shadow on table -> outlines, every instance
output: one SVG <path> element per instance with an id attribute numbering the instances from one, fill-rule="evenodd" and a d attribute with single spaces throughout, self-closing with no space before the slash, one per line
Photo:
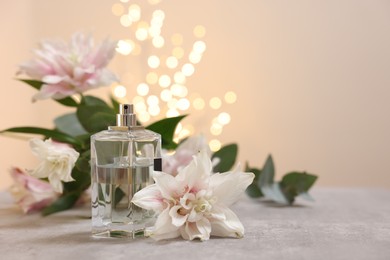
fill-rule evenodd
<path id="1" fill-rule="evenodd" d="M 260 200 L 253 199 L 253 202 L 259 204 L 261 204 L 267 207 L 278 208 L 306 208 L 310 206 L 308 205 L 297 203 L 295 202 L 294 204 L 290 205 L 286 205 L 274 202 L 275 201 L 264 199 L 258 199 Z"/>

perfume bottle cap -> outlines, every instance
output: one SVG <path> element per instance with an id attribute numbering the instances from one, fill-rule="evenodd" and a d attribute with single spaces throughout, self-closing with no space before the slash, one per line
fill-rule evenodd
<path id="1" fill-rule="evenodd" d="M 120 104 L 119 109 L 119 114 L 117 114 L 116 119 L 117 126 L 125 126 L 129 127 L 136 126 L 136 116 L 133 111 L 133 105 L 131 104 Z"/>

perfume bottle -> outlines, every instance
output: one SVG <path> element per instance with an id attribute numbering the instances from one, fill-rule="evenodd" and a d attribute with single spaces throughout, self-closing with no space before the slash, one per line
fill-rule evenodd
<path id="1" fill-rule="evenodd" d="M 161 170 L 161 136 L 136 124 L 136 116 L 133 112 L 133 105 L 129 104 L 121 104 L 117 116 L 117 126 L 109 126 L 108 130 L 102 131 L 91 136 L 91 183 L 92 193 L 91 197 L 92 205 L 92 235 L 95 237 L 128 237 L 132 238 L 144 236 L 145 228 L 153 225 L 155 220 L 154 212 L 142 209 L 131 203 L 133 195 L 138 191 L 153 183 L 152 174 L 154 170 Z"/>

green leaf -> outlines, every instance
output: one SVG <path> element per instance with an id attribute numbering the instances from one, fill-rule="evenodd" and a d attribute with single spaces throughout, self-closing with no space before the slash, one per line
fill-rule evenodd
<path id="1" fill-rule="evenodd" d="M 155 132 L 160 134 L 162 138 L 162 148 L 167 149 L 175 149 L 178 145 L 173 141 L 174 133 L 178 123 L 184 118 L 187 116 L 183 115 L 181 116 L 169 118 L 166 118 L 156 122 L 146 127 L 146 129 L 148 129 Z"/>
<path id="2" fill-rule="evenodd" d="M 275 202 L 286 205 L 290 203 L 289 202 L 286 198 L 281 188 L 279 183 L 272 183 L 274 184 L 267 185 L 263 187 L 261 187 L 261 190 L 265 197 Z"/>
<path id="3" fill-rule="evenodd" d="M 55 101 L 63 105 L 71 107 L 77 107 L 78 105 L 78 104 L 74 99 L 70 97 L 65 97 L 67 98 L 59 99 L 52 99 Z M 29 85 L 38 90 L 40 90 L 44 82 L 36 80 L 22 79 L 18 79 L 21 81 Z"/>
<path id="4" fill-rule="evenodd" d="M 113 201 L 115 206 L 116 205 L 123 199 L 123 198 L 126 194 L 125 193 L 120 187 L 116 187 L 115 189 Z"/>
<path id="5" fill-rule="evenodd" d="M 265 197 L 279 203 L 285 204 L 289 203 L 288 202 L 283 193 L 281 190 L 279 183 L 274 183 L 275 168 L 274 165 L 273 160 L 271 155 L 269 155 L 261 171 L 261 174 L 257 181 L 259 187 L 261 191 Z"/>
<path id="6" fill-rule="evenodd" d="M 0 133 L 7 132 L 19 133 L 36 134 L 42 135 L 46 138 L 51 138 L 54 140 L 70 144 L 74 146 L 81 146 L 82 144 L 79 140 L 75 138 L 64 133 L 60 132 L 56 130 L 52 130 L 44 128 L 34 127 L 13 127 L 15 128 L 11 128 L 3 130 Z"/>
<path id="7" fill-rule="evenodd" d="M 261 197 L 264 196 L 259 187 L 257 181 L 259 178 L 261 174 L 261 170 L 256 168 L 251 168 L 248 163 L 246 163 L 245 170 L 245 172 L 250 172 L 254 173 L 255 177 L 252 183 L 247 187 L 246 192 L 250 197 L 255 198 Z"/>
<path id="8" fill-rule="evenodd" d="M 274 181 L 275 169 L 272 157 L 273 156 L 269 155 L 262 169 L 261 174 L 258 180 L 258 183 L 260 187 L 261 188 L 268 185 L 272 185 Z"/>
<path id="9" fill-rule="evenodd" d="M 83 105 L 78 107 L 77 112 L 77 117 L 82 126 L 86 130 L 90 133 L 95 133 L 104 130 L 109 126 L 115 125 L 116 115 L 113 109 L 107 106 L 93 105 Z"/>
<path id="10" fill-rule="evenodd" d="M 36 80 L 24 79 L 17 79 L 29 85 L 38 90 L 40 90 L 41 86 L 45 83 L 44 82 Z"/>
<path id="11" fill-rule="evenodd" d="M 83 127 L 80 123 L 77 117 L 76 113 L 70 113 L 63 115 L 56 118 L 54 120 L 55 125 L 58 130 L 69 135 L 74 137 L 87 134 L 87 133 Z"/>
<path id="12" fill-rule="evenodd" d="M 80 156 L 76 162 L 76 163 L 75 167 L 81 172 L 90 173 L 90 150 L 86 150 L 88 151 L 83 152 Z"/>
<path id="13" fill-rule="evenodd" d="M 283 177 L 280 183 L 281 188 L 283 193 L 290 204 L 294 202 L 296 196 L 298 196 L 301 194 L 306 193 L 315 182 L 317 178 L 317 176 L 303 172 L 290 172 Z"/>
<path id="14" fill-rule="evenodd" d="M 70 97 L 65 97 L 67 98 L 59 99 L 52 99 L 55 101 L 65 106 L 72 107 L 77 107 L 79 105 L 74 99 Z"/>
<path id="15" fill-rule="evenodd" d="M 223 147 L 212 155 L 212 159 L 218 158 L 219 159 L 219 163 L 218 164 L 214 166 L 213 171 L 216 172 L 224 172 L 228 171 L 234 166 L 236 159 L 238 151 L 238 145 L 236 144 L 228 144 Z"/>
<path id="16" fill-rule="evenodd" d="M 77 201 L 81 194 L 82 193 L 76 192 L 72 192 L 74 193 L 69 193 L 64 195 L 60 197 L 50 205 L 44 208 L 42 212 L 42 215 L 46 216 L 55 213 L 69 209 L 73 207 L 73 206 Z"/>
<path id="17" fill-rule="evenodd" d="M 64 189 L 64 194 L 73 192 L 77 192 L 76 191 L 80 193 L 86 189 L 90 186 L 91 182 L 90 170 L 86 171 L 80 171 L 76 166 L 72 171 L 72 176 L 75 181 L 67 182 L 63 183 Z"/>
<path id="18" fill-rule="evenodd" d="M 99 98 L 92 96 L 83 96 L 82 98 L 81 105 L 86 106 L 100 106 L 109 107 L 107 103 L 103 100 Z"/>

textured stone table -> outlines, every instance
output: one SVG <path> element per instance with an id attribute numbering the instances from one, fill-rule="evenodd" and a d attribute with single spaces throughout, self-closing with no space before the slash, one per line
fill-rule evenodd
<path id="1" fill-rule="evenodd" d="M 89 209 L 77 209 L 53 215 L 45 218 L 37 214 L 24 216 L 13 206 L 7 193 L 0 193 L 0 259 L 6 260 L 11 259 L 73 259 L 160 259 L 289 259 L 390 259 L 390 191 L 377 189 L 360 189 L 318 188 L 311 191 L 316 203 L 301 203 L 292 207 L 279 207 L 272 204 L 243 197 L 233 208 L 245 226 L 246 232 L 244 239 L 213 238 L 207 242 L 175 240 L 156 242 L 150 239 L 131 240 L 111 239 L 94 239 L 90 237 L 90 228 Z"/>

